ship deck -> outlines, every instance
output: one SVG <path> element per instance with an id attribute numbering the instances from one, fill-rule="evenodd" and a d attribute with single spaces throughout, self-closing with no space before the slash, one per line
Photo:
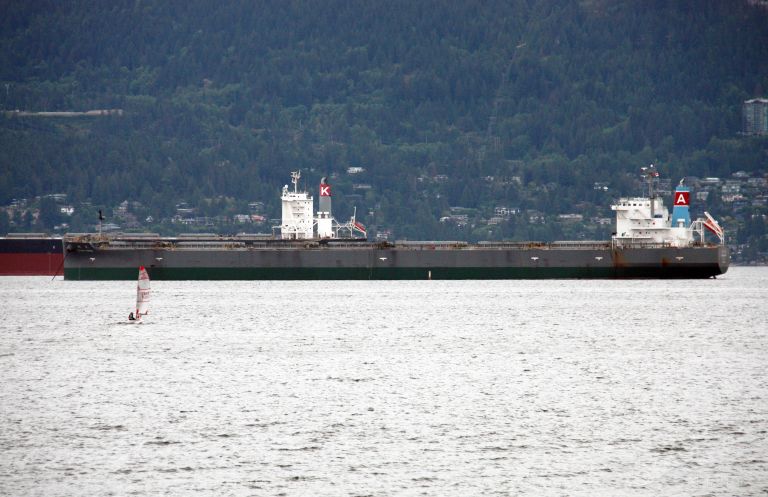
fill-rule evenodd
<path id="1" fill-rule="evenodd" d="M 64 238 L 69 251 L 81 250 L 90 247 L 102 250 L 205 250 L 213 251 L 260 250 L 324 250 L 333 249 L 356 250 L 387 250 L 410 251 L 437 250 L 518 250 L 522 251 L 534 249 L 543 250 L 590 250 L 674 248 L 672 244 L 641 241 L 616 243 L 611 241 L 563 241 L 547 242 L 533 241 L 519 242 L 509 241 L 472 243 L 464 241 L 416 241 L 374 242 L 358 239 L 290 240 L 238 237 L 149 237 L 119 236 L 113 237 L 80 236 Z M 718 245 L 693 243 L 693 247 L 713 247 Z"/>

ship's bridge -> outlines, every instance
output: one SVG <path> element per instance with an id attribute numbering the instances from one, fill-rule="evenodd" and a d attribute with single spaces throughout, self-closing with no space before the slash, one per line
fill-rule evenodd
<path id="1" fill-rule="evenodd" d="M 298 183 L 300 176 L 300 172 L 291 172 L 292 181 L 294 188 L 294 192 L 289 191 L 288 186 L 284 186 L 281 197 L 282 209 L 282 223 L 280 227 L 282 239 L 309 239 L 313 238 L 313 228 L 312 209 L 313 201 L 312 196 L 306 193 L 298 191 Z"/>
<path id="2" fill-rule="evenodd" d="M 629 198 L 622 198 L 610 208 L 616 212 L 616 233 L 615 238 L 619 240 L 658 243 L 668 242 L 670 237 L 669 230 L 670 226 L 669 213 L 660 197 L 633 197 Z"/>

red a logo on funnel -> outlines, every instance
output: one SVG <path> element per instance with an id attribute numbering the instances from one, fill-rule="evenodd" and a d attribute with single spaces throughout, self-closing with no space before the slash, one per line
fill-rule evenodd
<path id="1" fill-rule="evenodd" d="M 674 205 L 676 206 L 680 205 L 681 206 L 689 206 L 689 196 L 690 192 L 684 191 L 675 191 Z"/>
<path id="2" fill-rule="evenodd" d="M 320 196 L 331 196 L 331 189 L 330 185 L 326 184 L 320 184 Z"/>

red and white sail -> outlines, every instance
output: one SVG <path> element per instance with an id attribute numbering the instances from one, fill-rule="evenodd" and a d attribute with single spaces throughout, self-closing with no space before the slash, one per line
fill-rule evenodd
<path id="1" fill-rule="evenodd" d="M 150 279 L 147 271 L 142 265 L 139 270 L 137 290 L 136 313 L 136 319 L 140 319 L 140 317 L 147 314 L 148 312 L 150 297 Z"/>

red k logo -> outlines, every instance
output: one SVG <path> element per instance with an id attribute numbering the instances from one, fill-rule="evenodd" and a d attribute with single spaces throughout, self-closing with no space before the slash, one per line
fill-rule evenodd
<path id="1" fill-rule="evenodd" d="M 330 185 L 325 184 L 321 184 L 320 187 L 320 196 L 331 196 L 331 192 Z"/>

